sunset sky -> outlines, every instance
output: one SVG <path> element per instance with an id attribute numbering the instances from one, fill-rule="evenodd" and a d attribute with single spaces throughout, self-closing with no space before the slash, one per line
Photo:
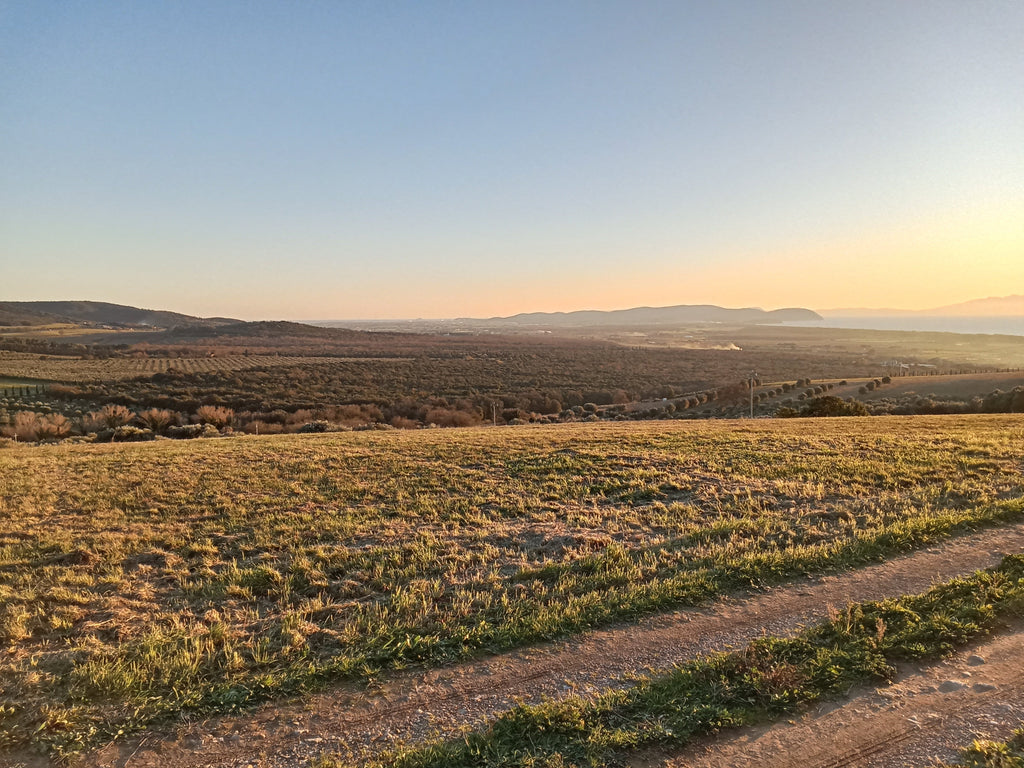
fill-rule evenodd
<path id="1" fill-rule="evenodd" d="M 698 303 L 728 306 L 887 307 L 918 309 L 1024 290 L 1024 3 L 977 1 L 725 2 L 473 1 L 459 2 L 0 2 L 0 300 L 93 299 L 206 315 L 302 319 L 488 316 L 523 312 Z"/>

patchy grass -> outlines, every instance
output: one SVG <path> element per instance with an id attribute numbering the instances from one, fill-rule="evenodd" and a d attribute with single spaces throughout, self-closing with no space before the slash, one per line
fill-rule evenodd
<path id="1" fill-rule="evenodd" d="M 954 765 L 945 768 L 1024 768 L 1024 725 L 1015 731 L 1007 741 L 1003 742 L 988 740 L 977 740 L 969 747 L 963 751 L 960 761 Z"/>
<path id="2" fill-rule="evenodd" d="M 513 647 L 712 598 L 718 594 L 877 560 L 967 529 L 1024 518 L 1020 449 L 1024 418 L 1002 417 L 848 419 L 840 424 L 809 422 L 627 424 L 249 438 L 193 443 L 13 447 L 0 453 L 0 634 L 10 651 L 0 659 L 0 747 L 30 743 L 61 755 L 179 712 L 222 712 L 344 678 L 358 678 L 411 664 L 433 664 Z"/>
<path id="3" fill-rule="evenodd" d="M 652 746 L 682 746 L 698 736 L 791 713 L 815 701 L 848 689 L 853 684 L 890 678 L 896 661 L 932 659 L 945 655 L 995 626 L 1002 615 L 1024 611 L 1024 556 L 1009 556 L 995 569 L 948 582 L 921 595 L 853 605 L 791 639 L 767 638 L 757 640 L 740 652 L 716 654 L 638 679 L 629 689 L 609 691 L 589 701 L 578 697 L 531 706 L 519 706 L 494 720 L 485 730 L 464 732 L 460 738 L 402 749 L 371 765 L 375 768 L 457 768 L 624 765 L 629 752 Z M 1021 743 L 1019 738 L 1006 745 L 976 744 L 968 753 L 968 766 L 1018 766 Z M 324 758 L 320 766 L 345 766 L 345 760 Z"/>

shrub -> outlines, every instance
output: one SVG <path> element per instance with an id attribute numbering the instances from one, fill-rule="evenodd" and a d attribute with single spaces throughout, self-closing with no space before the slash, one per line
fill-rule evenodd
<path id="1" fill-rule="evenodd" d="M 12 425 L 3 429 L 3 434 L 8 437 L 12 437 L 27 442 L 63 439 L 72 433 L 72 424 L 65 416 L 59 413 L 54 413 L 49 415 L 27 411 L 22 411 L 15 414 Z"/>
<path id="2" fill-rule="evenodd" d="M 420 425 L 418 421 L 401 416 L 394 416 L 390 421 L 391 426 L 400 429 L 417 429 Z"/>
<path id="3" fill-rule="evenodd" d="M 220 406 L 208 405 L 203 405 L 196 410 L 194 420 L 199 424 L 210 425 L 219 430 L 230 425 L 234 416 L 234 412 L 232 409 Z"/>
<path id="4" fill-rule="evenodd" d="M 284 427 L 281 423 L 271 422 L 266 422 L 259 420 L 251 420 L 246 423 L 242 429 L 245 433 L 262 435 L 269 434 L 280 434 L 284 432 Z"/>
<path id="5" fill-rule="evenodd" d="M 167 433 L 169 437 L 177 439 L 190 439 L 202 437 L 210 437 L 219 436 L 219 431 L 211 424 L 186 424 L 188 425 L 172 426 L 168 428 Z"/>
<path id="6" fill-rule="evenodd" d="M 384 416 L 379 406 L 371 403 L 365 404 L 351 404 L 335 406 L 325 409 L 323 416 L 327 420 L 333 423 L 350 426 L 383 421 Z"/>
<path id="7" fill-rule="evenodd" d="M 72 426 L 70 421 L 62 414 L 58 413 L 54 413 L 39 419 L 36 437 L 37 440 L 59 440 L 69 436 L 72 431 Z"/>
<path id="8" fill-rule="evenodd" d="M 138 414 L 138 418 L 144 425 L 155 433 L 163 434 L 167 428 L 178 422 L 177 414 L 165 409 L 152 408 Z"/>
<path id="9" fill-rule="evenodd" d="M 123 425 L 114 429 L 110 438 L 111 442 L 122 442 L 145 441 L 154 440 L 156 436 L 152 430 L 148 429 L 141 429 L 137 427 L 129 425 Z"/>
<path id="10" fill-rule="evenodd" d="M 134 416 L 131 410 L 123 405 L 115 404 L 107 404 L 97 411 L 90 412 L 83 420 L 83 427 L 87 432 L 102 428 L 113 429 L 128 423 Z"/>
<path id="11" fill-rule="evenodd" d="M 12 427 L 13 435 L 17 440 L 30 442 L 36 440 L 40 425 L 40 420 L 44 417 L 40 414 L 28 411 L 19 411 L 14 417 Z"/>
<path id="12" fill-rule="evenodd" d="M 858 401 L 845 401 L 835 396 L 829 395 L 812 399 L 801 409 L 800 416 L 817 417 L 846 416 L 862 416 L 870 415 L 865 405 Z"/>
<path id="13" fill-rule="evenodd" d="M 433 408 L 428 410 L 424 417 L 424 423 L 445 427 L 458 427 L 469 426 L 480 422 L 479 417 L 474 413 L 448 408 Z M 529 418 L 529 415 L 522 415 L 526 413 L 515 409 L 509 409 L 509 412 L 514 412 L 513 418 Z"/>
<path id="14" fill-rule="evenodd" d="M 81 397 L 85 393 L 78 387 L 60 384 L 53 384 L 47 388 L 47 393 L 50 398 L 60 400 L 72 400 Z"/>
<path id="15" fill-rule="evenodd" d="M 311 409 L 299 409 L 285 417 L 285 424 L 300 425 L 316 420 L 316 415 Z"/>

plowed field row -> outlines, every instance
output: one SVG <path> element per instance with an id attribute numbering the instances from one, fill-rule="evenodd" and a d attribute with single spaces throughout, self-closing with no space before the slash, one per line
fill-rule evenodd
<path id="1" fill-rule="evenodd" d="M 0 351 L 0 376 L 18 379 L 24 378 L 73 383 L 86 383 L 128 379 L 165 372 L 172 369 L 188 373 L 227 372 L 274 366 L 296 366 L 319 365 L 336 362 L 338 358 L 302 356 L 252 355 L 235 355 L 219 357 L 179 358 L 129 358 L 83 359 L 54 356 L 44 356 L 4 351 Z"/>

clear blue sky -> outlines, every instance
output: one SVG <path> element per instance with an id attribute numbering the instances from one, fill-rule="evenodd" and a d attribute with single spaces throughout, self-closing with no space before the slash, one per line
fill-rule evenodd
<path id="1" fill-rule="evenodd" d="M 1010 2 L 597 2 L 58 2 L 0 2 L 0 299 L 97 299 L 196 313 L 259 318 L 439 317 L 672 304 L 926 307 L 1024 290 L 1024 2 Z"/>

